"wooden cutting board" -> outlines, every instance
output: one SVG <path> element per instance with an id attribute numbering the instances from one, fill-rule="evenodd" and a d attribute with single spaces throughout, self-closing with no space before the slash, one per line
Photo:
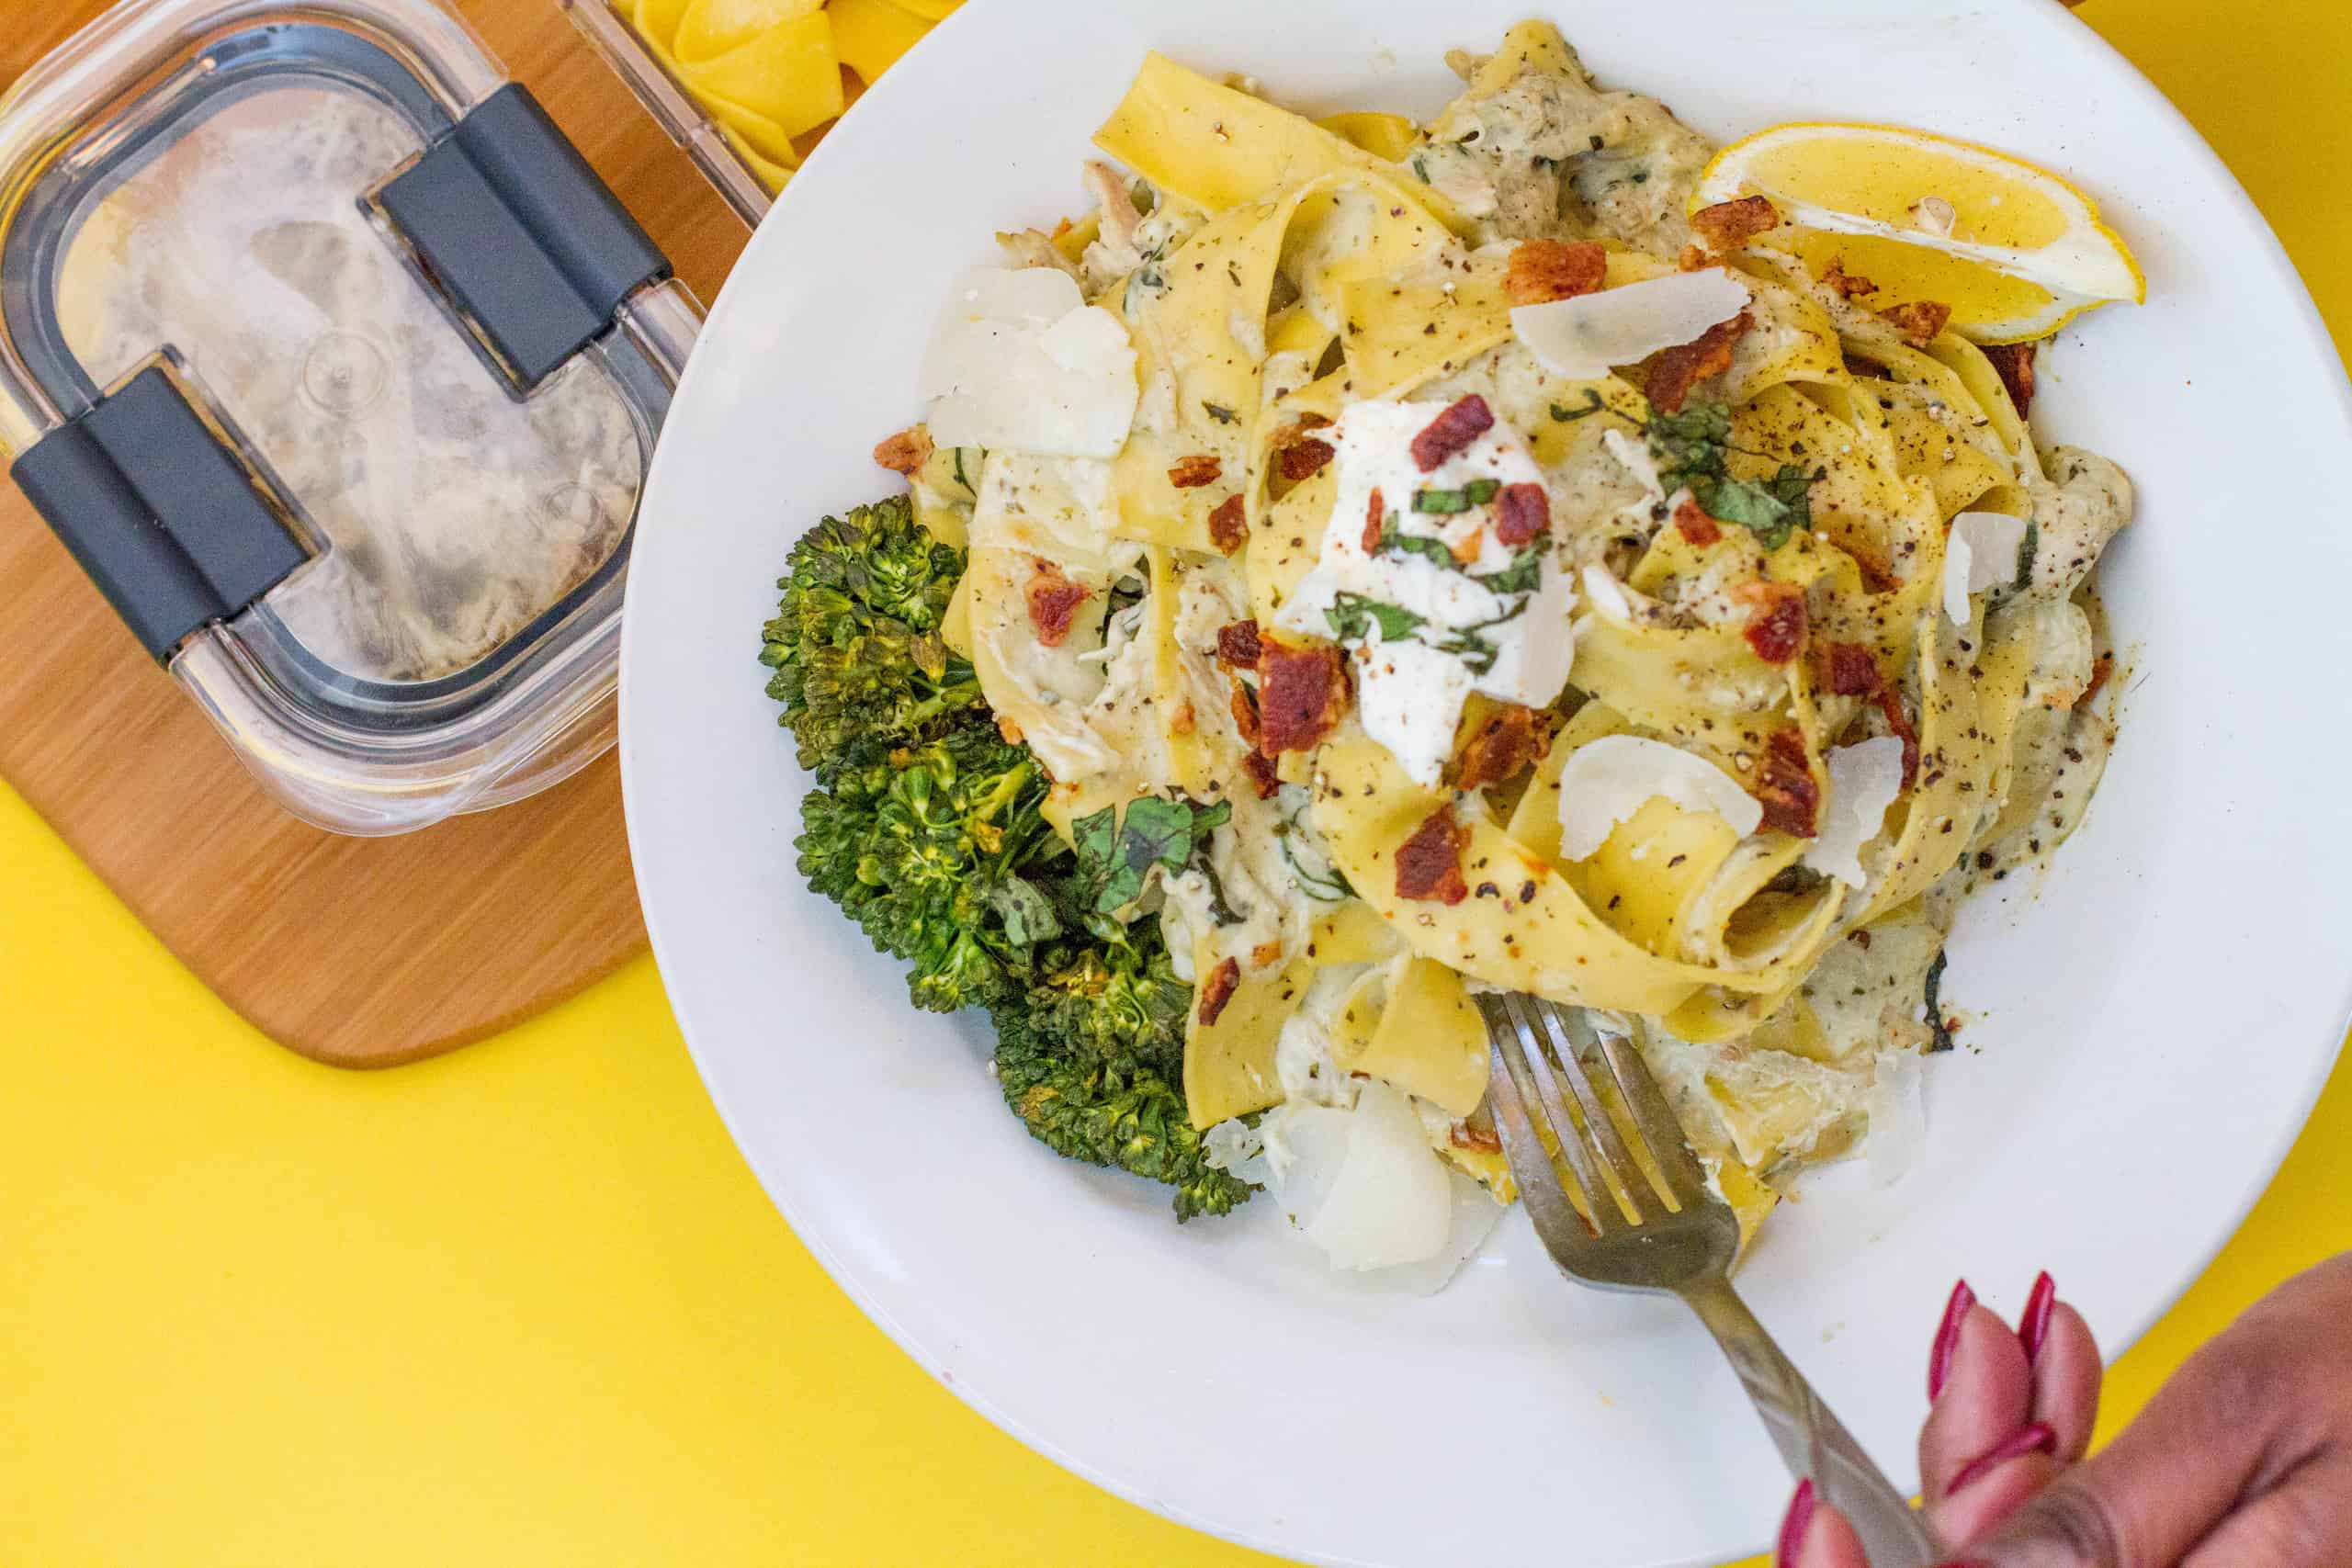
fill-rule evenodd
<path id="1" fill-rule="evenodd" d="M 0 485 L 0 772 L 182 961 L 233 1008 L 288 1049 L 338 1066 L 401 1064 L 473 1041 L 573 994 L 642 949 L 645 942 L 624 834 L 617 770 L 611 756 L 533 800 L 391 840 L 356 840 L 324 833 L 289 818 L 259 789 L 188 698 L 141 650 L 15 487 Z M 527 85 L 707 302 L 747 239 L 740 221 L 571 28 L 553 0 L 458 0 L 513 77 Z M 100 0 L 53 0 L 10 6 L 0 38 L 0 87 L 107 7 Z"/>

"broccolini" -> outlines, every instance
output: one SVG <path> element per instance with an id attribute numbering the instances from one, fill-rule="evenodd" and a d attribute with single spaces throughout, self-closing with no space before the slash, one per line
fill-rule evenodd
<path id="1" fill-rule="evenodd" d="M 1126 1170 L 1173 1187 L 1178 1219 L 1227 1213 L 1253 1190 L 1207 1164 L 1182 1094 L 1182 1045 L 1193 987 L 1175 975 L 1155 915 L 1124 924 L 1102 908 L 1107 866 L 1073 854 L 1040 815 L 1051 782 L 1031 751 L 1000 735 L 968 662 L 947 648 L 940 632 L 965 555 L 924 532 L 903 498 L 823 520 L 792 549 L 778 614 L 764 628 L 762 661 L 776 671 L 768 688 L 819 785 L 804 800 L 797 863 L 813 888 L 838 904 L 882 951 L 910 962 L 910 988 L 917 1006 L 945 1011 L 976 1005 L 989 1010 L 1000 1037 L 994 1064 L 1005 1100 L 1035 1137 L 1065 1156 Z M 1183 818 L 1186 845 L 1217 819 L 1212 812 L 1159 801 L 1142 818 Z M 1126 860 L 1138 853 L 1115 835 L 1110 841 Z"/>

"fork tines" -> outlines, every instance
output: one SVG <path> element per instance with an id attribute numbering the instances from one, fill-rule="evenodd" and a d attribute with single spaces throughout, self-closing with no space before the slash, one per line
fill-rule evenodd
<path id="1" fill-rule="evenodd" d="M 1481 993 L 1476 998 L 1488 1028 L 1497 1061 L 1490 1086 L 1499 1132 L 1533 1217 L 1541 1224 L 1574 1222 L 1593 1234 L 1608 1235 L 1707 1201 L 1702 1176 L 1677 1121 L 1632 1040 L 1596 1032 L 1575 1010 L 1523 994 Z M 1555 1174 L 1564 1160 L 1583 1201 L 1570 1216 L 1560 1191 L 1545 1192 L 1524 1173 L 1549 1168 Z M 1597 1059 L 1600 1072 L 1589 1073 L 1586 1057 Z"/>

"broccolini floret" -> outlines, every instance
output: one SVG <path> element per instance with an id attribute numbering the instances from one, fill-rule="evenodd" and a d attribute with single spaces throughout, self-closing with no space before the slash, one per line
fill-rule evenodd
<path id="1" fill-rule="evenodd" d="M 1024 1018 L 1000 1016 L 996 1071 L 1006 1101 L 1038 1140 L 1068 1156 L 1126 1170 L 1175 1187 L 1174 1208 L 1180 1222 L 1199 1214 L 1224 1215 L 1250 1197 L 1252 1188 L 1205 1162 L 1200 1134 L 1192 1128 L 1180 1087 L 1132 1058 L 1096 1061 L 1058 1052 Z"/>
<path id="2" fill-rule="evenodd" d="M 776 671 L 769 688 L 820 786 L 805 796 L 797 863 L 814 889 L 836 902 L 881 950 L 910 962 L 909 987 L 916 1005 L 938 1010 L 987 1007 L 1000 1032 L 996 1069 L 1008 1101 L 1033 1135 L 1065 1156 L 1121 1168 L 1174 1187 L 1177 1216 L 1227 1213 L 1252 1190 L 1207 1164 L 1181 1092 L 1183 1037 L 1193 990 L 1173 974 L 1156 916 L 1124 924 L 1104 905 L 1126 906 L 1135 893 L 1111 897 L 1102 854 L 1116 849 L 1122 863 L 1185 859 L 1216 815 L 1187 804 L 1137 801 L 1128 811 L 1137 847 L 1116 833 L 1091 857 L 1073 854 L 1040 815 L 1051 781 L 1028 748 L 1001 738 L 967 663 L 939 635 L 965 554 L 932 539 L 899 499 L 824 520 L 794 547 L 778 615 L 764 629 L 762 660 Z M 1171 837 L 1181 818 L 1183 853 Z"/>
<path id="3" fill-rule="evenodd" d="M 876 750 L 933 739 L 945 719 L 981 708 L 981 693 L 969 662 L 947 648 L 939 632 L 964 564 L 964 553 L 936 540 L 919 524 L 908 501 L 902 497 L 853 509 L 846 518 L 826 517 L 797 542 L 790 552 L 778 615 L 764 626 L 762 661 L 775 670 L 768 694 L 785 706 L 780 721 L 796 734 L 800 762 L 828 783 L 831 772 Z"/>

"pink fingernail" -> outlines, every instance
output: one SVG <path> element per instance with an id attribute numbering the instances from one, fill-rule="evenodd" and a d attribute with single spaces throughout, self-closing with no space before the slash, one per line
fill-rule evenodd
<path id="1" fill-rule="evenodd" d="M 2030 1365 L 2038 1363 L 2039 1354 L 2046 1339 L 2056 1300 L 2054 1281 L 2051 1274 L 2045 1270 L 2038 1276 L 2020 1318 L 2018 1333 Z"/>
<path id="2" fill-rule="evenodd" d="M 1928 1390 L 1931 1404 L 1939 1398 L 1948 1380 L 1951 1362 L 1957 1348 L 1962 1325 L 1977 1298 L 1964 1279 L 1955 1285 L 1934 1339 L 1928 1372 Z"/>
<path id="3" fill-rule="evenodd" d="M 1948 1494 L 1957 1494 L 2000 1464 L 2033 1452 L 2054 1452 L 2057 1445 L 2057 1436 L 2049 1422 L 2036 1421 L 2010 1436 L 1962 1469 L 1951 1483 Z"/>
<path id="4" fill-rule="evenodd" d="M 1815 1495 L 1813 1482 L 1808 1478 L 1799 1483 L 1777 1537 L 1774 1561 L 1777 1568 L 1795 1568 L 1815 1506 Z"/>

